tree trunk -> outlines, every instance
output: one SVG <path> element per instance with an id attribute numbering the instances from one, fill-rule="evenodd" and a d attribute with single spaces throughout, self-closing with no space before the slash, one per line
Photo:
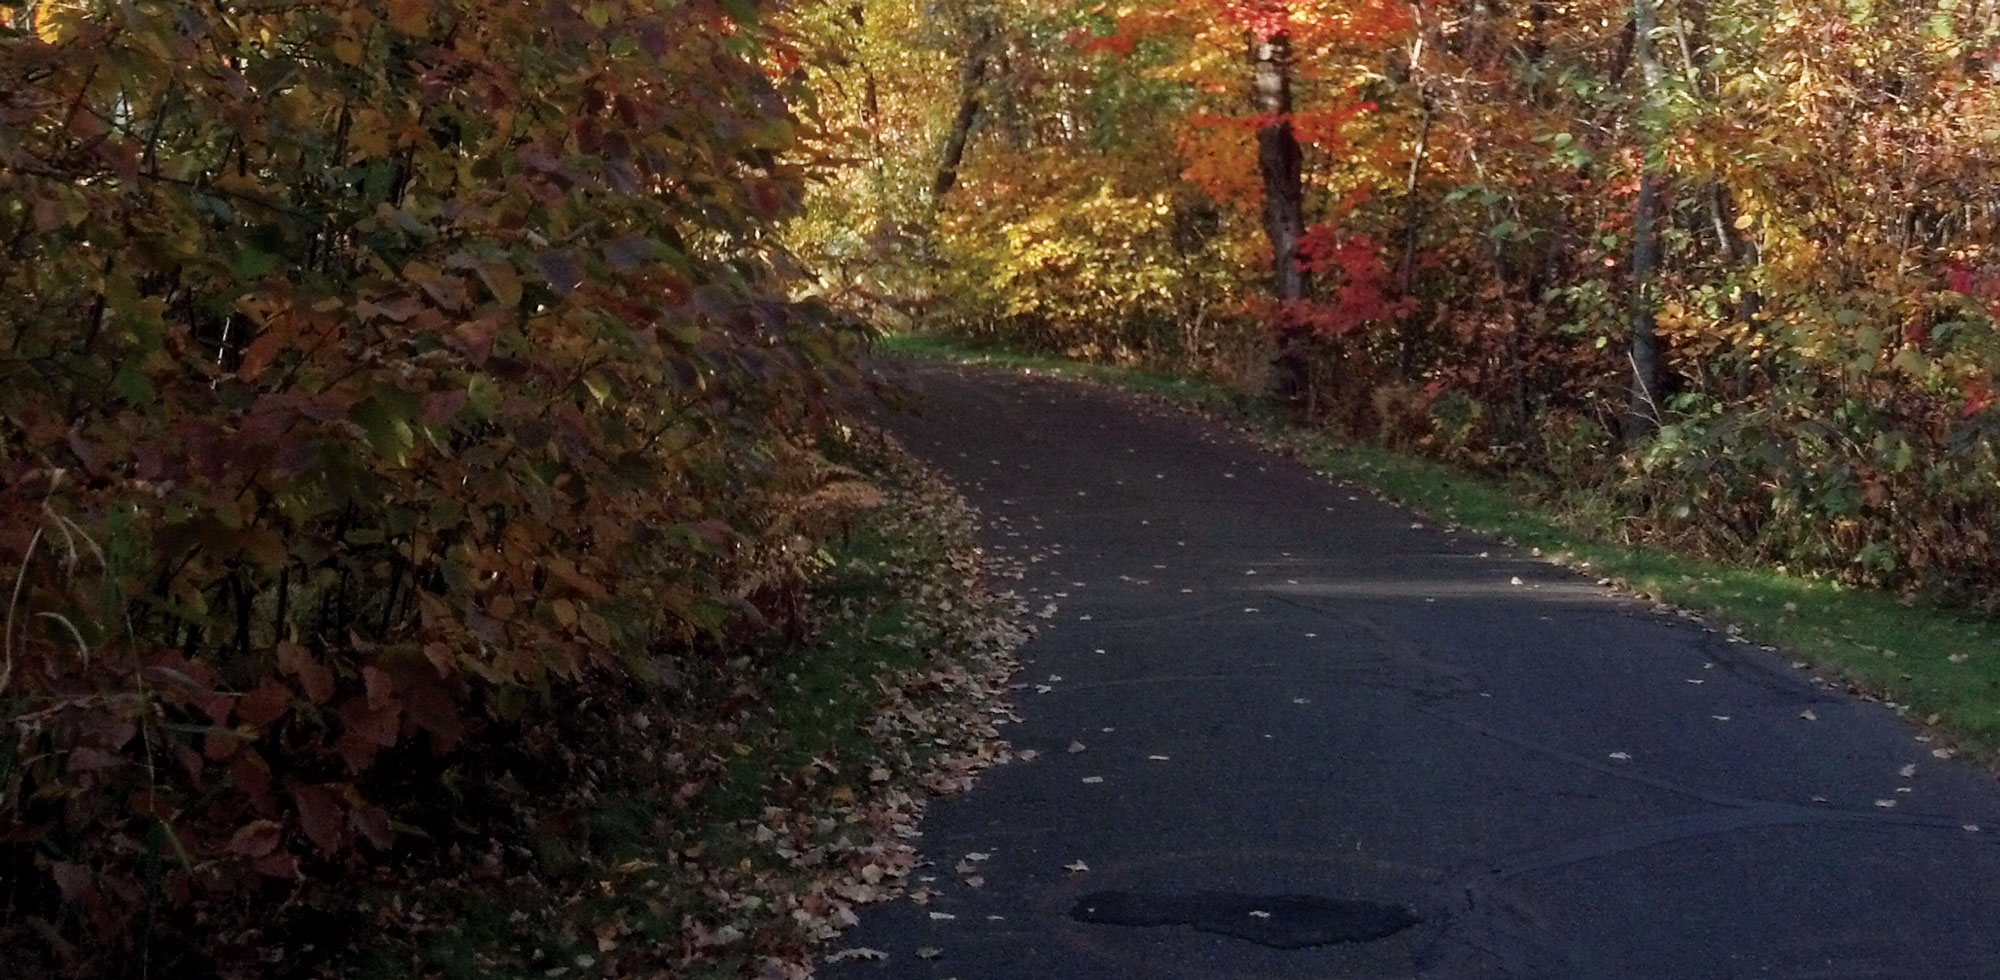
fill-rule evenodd
<path id="1" fill-rule="evenodd" d="M 968 140 L 981 108 L 980 94 L 988 65 L 987 47 L 991 35 L 981 34 L 973 43 L 967 54 L 961 70 L 959 107 L 945 144 L 942 157 L 932 183 L 932 202 L 934 207 L 941 205 L 943 199 L 955 185 Z"/>
<path id="2" fill-rule="evenodd" d="M 1428 95 L 1422 95 L 1422 113 L 1419 131 L 1406 177 L 1402 250 L 1398 265 L 1398 297 L 1408 299 L 1413 293 L 1422 208 L 1418 194 L 1421 171 L 1427 150 L 1433 112 Z M 1418 350 L 1417 317 L 1412 313 L 1400 324 L 1397 336 L 1399 377 L 1406 382 L 1412 379 Z"/>
<path id="3" fill-rule="evenodd" d="M 1659 220 L 1662 181 L 1655 142 L 1659 124 L 1657 98 L 1664 72 L 1656 51 L 1654 34 L 1657 23 L 1656 0 L 1633 0 L 1633 55 L 1642 74 L 1643 91 L 1638 129 L 1642 140 L 1642 170 L 1632 229 L 1632 288 L 1629 357 L 1632 375 L 1625 436 L 1629 444 L 1651 435 L 1659 426 L 1660 347 L 1655 325 L 1656 283 L 1660 254 Z"/>
<path id="4" fill-rule="evenodd" d="M 1659 237 L 1657 227 L 1660 192 L 1658 175 L 1649 171 L 1642 174 L 1633 223 L 1632 277 L 1633 281 L 1629 355 L 1632 373 L 1626 435 L 1629 443 L 1652 435 L 1659 425 L 1660 347 L 1656 330 L 1655 289 L 1659 257 Z"/>
<path id="5" fill-rule="evenodd" d="M 1407 78 L 1414 85 L 1421 112 L 1420 126 L 1406 176 L 1401 255 L 1399 259 L 1397 277 L 1399 298 L 1407 300 L 1413 296 L 1422 209 L 1418 194 L 1420 178 L 1426 157 L 1435 108 L 1423 65 L 1424 51 L 1431 29 L 1424 16 L 1423 3 L 1413 0 L 1409 6 L 1419 28 L 1409 50 Z M 1401 318 L 1396 337 L 1398 377 L 1406 382 L 1414 378 L 1416 360 L 1419 353 L 1419 320 L 1415 310 Z"/>
<path id="6" fill-rule="evenodd" d="M 1308 299 L 1311 294 L 1311 274 L 1300 265 L 1300 244 L 1304 230 L 1301 150 L 1292 125 L 1291 52 L 1289 38 L 1282 33 L 1251 41 L 1250 50 L 1253 72 L 1252 109 L 1267 121 L 1257 132 L 1258 162 L 1262 184 L 1264 226 L 1274 255 L 1273 285 L 1275 297 L 1281 302 Z M 1309 378 L 1305 331 L 1299 325 L 1281 323 L 1275 368 L 1278 393 L 1288 401 L 1297 402 L 1308 396 Z"/>

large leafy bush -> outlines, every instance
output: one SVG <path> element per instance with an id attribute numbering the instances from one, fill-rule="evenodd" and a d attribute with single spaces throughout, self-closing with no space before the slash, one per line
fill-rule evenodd
<path id="1" fill-rule="evenodd" d="M 397 847 L 446 811 L 456 766 L 559 704 L 590 675 L 649 679 L 678 658 L 713 653 L 787 611 L 786 593 L 809 543 L 790 514 L 812 471 L 787 439 L 811 421 L 843 371 L 843 333 L 823 313 L 792 303 L 766 228 L 795 209 L 802 176 L 788 100 L 766 64 L 787 53 L 747 4 L 634 0 L 73 1 L 12 5 L 0 36 L 0 565 L 9 573 L 0 662 L 0 928 L 76 965 L 145 943 L 146 927 L 292 894 L 308 872 Z"/>

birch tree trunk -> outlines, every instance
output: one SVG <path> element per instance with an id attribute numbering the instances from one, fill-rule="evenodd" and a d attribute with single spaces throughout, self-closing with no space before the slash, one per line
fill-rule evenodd
<path id="1" fill-rule="evenodd" d="M 1655 144 L 1660 123 L 1657 104 L 1663 73 L 1654 38 L 1657 25 L 1657 0 L 1633 0 L 1633 57 L 1641 71 L 1642 94 L 1638 120 L 1642 143 L 1641 178 L 1633 220 L 1632 271 L 1629 353 L 1632 375 L 1625 437 L 1629 444 L 1651 435 L 1659 426 L 1660 346 L 1656 328 L 1656 285 L 1660 255 L 1659 219 L 1662 195 L 1659 152 Z"/>

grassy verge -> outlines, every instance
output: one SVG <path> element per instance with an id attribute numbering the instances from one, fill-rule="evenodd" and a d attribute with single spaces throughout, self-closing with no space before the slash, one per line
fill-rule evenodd
<path id="1" fill-rule="evenodd" d="M 1002 704 L 1017 633 L 1011 600 L 988 591 L 974 541 L 970 511 L 950 489 L 889 443 L 862 439 L 841 460 L 866 478 L 848 486 L 863 501 L 845 531 L 821 553 L 807 603 L 810 632 L 736 659 L 711 676 L 670 677 L 667 693 L 585 709 L 559 740 L 596 776 L 584 795 L 536 801 L 519 821 L 527 837 L 446 855 L 447 874 L 414 887 L 400 880 L 342 910 L 350 949 L 305 972 L 346 977 L 555 977 L 800 978 L 819 944 L 854 922 L 854 907 L 900 894 L 917 857 L 910 839 L 927 795 L 967 786 L 974 773 L 1006 755 L 990 720 Z"/>
<path id="2" fill-rule="evenodd" d="M 1229 392 L 1203 382 L 1037 356 L 976 350 L 933 338 L 897 338 L 884 346 L 898 355 L 998 366 L 1100 382 L 1167 399 L 1250 429 L 1275 449 L 1295 455 L 1329 476 L 1361 483 L 1433 519 L 1489 534 L 1612 582 L 1634 593 L 1697 613 L 1712 626 L 1774 648 L 1847 683 L 1856 694 L 1882 699 L 1941 735 L 1935 749 L 1940 753 L 1967 752 L 1989 765 L 2000 763 L 2000 625 L 1960 610 L 1799 576 L 1769 567 L 1724 564 L 1620 543 L 1602 514 L 1561 511 L 1536 503 L 1529 487 L 1470 473 L 1441 463 L 1344 441 L 1323 432 L 1288 427 Z"/>

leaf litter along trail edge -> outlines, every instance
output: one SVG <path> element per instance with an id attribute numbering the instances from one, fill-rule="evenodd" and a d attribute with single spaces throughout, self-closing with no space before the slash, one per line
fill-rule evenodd
<path id="1" fill-rule="evenodd" d="M 1019 666 L 1013 653 L 1033 632 L 1022 624 L 1022 603 L 1001 584 L 1019 577 L 1022 570 L 982 555 L 974 542 L 975 512 L 952 487 L 885 433 L 870 429 L 871 466 L 890 493 L 875 516 L 907 541 L 937 546 L 926 567 L 907 567 L 894 574 L 891 598 L 913 622 L 925 623 L 944 646 L 921 650 L 922 665 L 860 682 L 881 695 L 865 723 L 866 738 L 879 750 L 878 762 L 866 767 L 867 786 L 832 800 L 798 801 L 785 813 L 767 809 L 763 818 L 744 821 L 745 833 L 769 841 L 768 817 L 810 814 L 821 827 L 831 821 L 865 829 L 867 842 L 841 859 L 830 875 L 812 870 L 816 847 L 810 841 L 778 842 L 776 853 L 794 869 L 780 891 L 804 884 L 770 907 L 805 927 L 805 939 L 822 947 L 854 924 L 856 907 L 906 897 L 922 905 L 930 891 L 910 875 L 922 863 L 915 844 L 928 799 L 970 789 L 980 772 L 1012 757 L 994 721 L 1012 714 L 1006 684 Z M 813 949 L 801 945 L 764 957 L 759 976 L 797 980 L 812 974 Z M 831 961 L 878 958 L 875 950 L 857 948 L 822 952 Z M 738 906 L 737 913 L 755 915 L 755 906 Z M 718 962 L 727 963 L 727 950 L 716 949 Z"/>
<path id="2" fill-rule="evenodd" d="M 804 641 L 738 668 L 730 683 L 760 691 L 726 721 L 651 710 L 648 725 L 621 728 L 602 748 L 607 758 L 657 770 L 712 759 L 668 783 L 671 795 L 609 778 L 584 810 L 588 832 L 530 846 L 558 843 L 571 851 L 566 864 L 504 878 L 450 876 L 394 896 L 394 908 L 424 909 L 427 931 L 407 927 L 384 912 L 377 937 L 356 947 L 338 974 L 357 978 L 634 975 L 660 970 L 693 980 L 745 977 L 792 980 L 808 976 L 825 943 L 853 924 L 857 907 L 924 891 L 915 881 L 917 824 L 930 798 L 959 792 L 1009 751 L 991 721 L 1004 707 L 1014 650 L 1023 640 L 1018 602 L 1000 588 L 1012 571 L 982 559 L 972 539 L 973 513 L 961 497 L 892 441 L 863 431 L 840 456 L 852 479 L 874 487 L 876 499 L 832 545 L 809 600 L 814 631 Z M 543 827 L 569 826 L 563 814 L 537 814 Z"/>

